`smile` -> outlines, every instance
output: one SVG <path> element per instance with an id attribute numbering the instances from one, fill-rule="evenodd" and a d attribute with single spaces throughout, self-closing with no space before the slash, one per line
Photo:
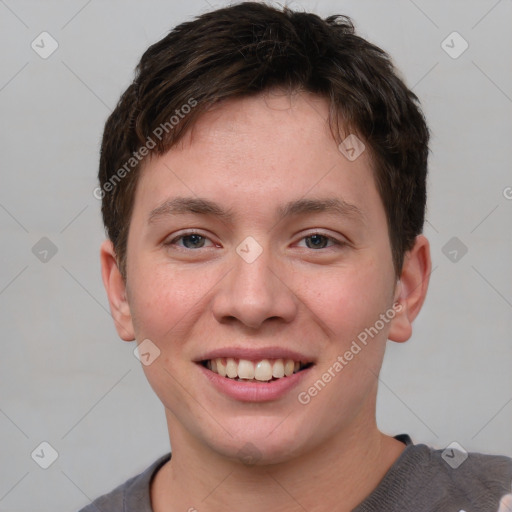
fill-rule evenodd
<path id="1" fill-rule="evenodd" d="M 306 363 L 289 359 L 264 359 L 253 361 L 247 359 L 227 358 L 220 357 L 203 361 L 202 365 L 209 370 L 223 377 L 237 381 L 260 382 L 269 382 L 289 377 L 301 371 L 310 367 L 312 363 Z"/>

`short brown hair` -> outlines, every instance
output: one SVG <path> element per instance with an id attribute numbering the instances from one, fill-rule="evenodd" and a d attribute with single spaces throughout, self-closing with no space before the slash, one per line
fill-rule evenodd
<path id="1" fill-rule="evenodd" d="M 135 79 L 122 96 L 106 123 L 102 141 L 99 174 L 103 219 L 107 234 L 114 246 L 121 273 L 126 280 L 126 249 L 132 209 L 143 156 L 150 150 L 156 155 L 162 155 L 171 148 L 210 106 L 224 99 L 242 97 L 260 93 L 274 87 L 314 93 L 327 99 L 330 105 L 329 122 L 333 136 L 338 143 L 342 141 L 341 128 L 362 138 L 371 155 L 377 187 L 385 208 L 395 271 L 399 276 L 405 252 L 411 249 L 417 235 L 422 232 L 425 213 L 429 131 L 417 97 L 402 81 L 388 56 L 383 50 L 356 35 L 351 19 L 341 15 L 328 16 L 325 20 L 314 14 L 294 11 L 286 7 L 280 9 L 258 2 L 245 2 L 206 13 L 191 21 L 180 24 L 165 37 L 147 49 L 137 66 Z M 339 115 L 344 119 L 340 128 Z"/>

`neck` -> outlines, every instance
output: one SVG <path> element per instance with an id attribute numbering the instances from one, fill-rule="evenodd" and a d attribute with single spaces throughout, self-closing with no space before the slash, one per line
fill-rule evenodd
<path id="1" fill-rule="evenodd" d="M 318 445 L 311 451 L 284 463 L 268 465 L 247 465 L 229 460 L 192 442 L 187 432 L 173 428 L 173 442 L 172 459 L 156 474 L 151 491 L 153 512 L 187 511 L 214 512 L 229 509 L 246 512 L 262 509 L 271 512 L 318 512 L 335 509 L 341 512 L 349 512 L 364 500 L 377 486 L 383 477 L 405 448 L 403 443 L 381 433 L 377 428 L 374 418 L 364 417 L 357 427 L 341 432 L 322 445 Z"/>

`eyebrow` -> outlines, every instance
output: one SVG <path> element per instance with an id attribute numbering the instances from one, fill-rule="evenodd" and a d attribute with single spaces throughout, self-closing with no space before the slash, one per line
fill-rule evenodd
<path id="1" fill-rule="evenodd" d="M 152 223 L 160 218 L 172 215 L 189 214 L 193 214 L 208 215 L 220 218 L 222 220 L 229 222 L 233 220 L 234 215 L 231 209 L 225 209 L 218 204 L 208 199 L 195 197 L 176 197 L 165 201 L 150 212 L 148 218 L 148 223 Z M 312 199 L 314 198 L 305 198 L 291 201 L 277 208 L 277 214 L 280 219 L 307 214 L 324 212 L 351 218 L 362 221 L 364 220 L 364 214 L 358 207 L 343 200 L 336 198 Z"/>

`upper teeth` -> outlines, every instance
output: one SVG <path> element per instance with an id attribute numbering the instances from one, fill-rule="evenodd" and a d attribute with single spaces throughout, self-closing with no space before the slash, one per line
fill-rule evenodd
<path id="1" fill-rule="evenodd" d="M 254 379 L 260 381 L 269 381 L 273 378 L 281 378 L 285 376 L 289 376 L 298 371 L 301 367 L 301 363 L 290 359 L 279 359 L 273 360 L 265 359 L 257 361 L 252 361 L 243 359 L 225 358 L 216 358 L 208 361 L 207 364 L 208 369 L 222 376 L 234 379 L 238 378 L 243 379 Z"/>

